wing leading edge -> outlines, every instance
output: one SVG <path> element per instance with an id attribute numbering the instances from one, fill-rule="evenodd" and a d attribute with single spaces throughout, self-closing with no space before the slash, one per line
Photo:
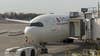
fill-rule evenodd
<path id="1" fill-rule="evenodd" d="M 23 20 L 11 19 L 7 18 L 4 20 L 16 22 L 25 23 L 29 23 L 30 21 Z"/>

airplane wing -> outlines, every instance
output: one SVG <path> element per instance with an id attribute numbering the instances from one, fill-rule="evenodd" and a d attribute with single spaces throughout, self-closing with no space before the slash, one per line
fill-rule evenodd
<path id="1" fill-rule="evenodd" d="M 10 21 L 14 22 L 25 23 L 27 24 L 31 21 L 21 20 L 13 19 L 5 18 L 6 21 Z M 24 34 L 24 32 L 22 31 L 18 31 L 20 32 L 6 32 L 8 33 L 9 33 L 8 36 L 18 36 Z M 5 32 L 0 33 L 2 34 L 5 33 Z"/>
<path id="2" fill-rule="evenodd" d="M 16 22 L 25 23 L 29 23 L 29 21 L 23 20 L 11 19 L 7 18 L 4 20 Z"/>

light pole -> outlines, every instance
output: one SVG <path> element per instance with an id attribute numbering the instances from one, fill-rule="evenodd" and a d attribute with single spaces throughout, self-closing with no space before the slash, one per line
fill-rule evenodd
<path id="1" fill-rule="evenodd" d="M 98 1 L 98 18 L 100 18 L 100 13 L 99 9 L 100 5 L 99 4 L 99 0 Z"/>

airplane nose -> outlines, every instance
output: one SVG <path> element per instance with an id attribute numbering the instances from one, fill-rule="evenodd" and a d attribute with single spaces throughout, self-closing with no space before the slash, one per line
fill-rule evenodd
<path id="1" fill-rule="evenodd" d="M 25 36 L 27 36 L 29 38 L 36 37 L 37 32 L 37 28 L 35 27 L 31 27 L 27 26 L 27 28 L 26 26 L 24 32 Z"/>
<path id="2" fill-rule="evenodd" d="M 25 27 L 24 33 L 25 35 L 26 41 L 25 39 L 26 43 L 31 43 L 33 39 L 32 38 L 32 28 L 30 27 Z"/>
<path id="3" fill-rule="evenodd" d="M 33 41 L 35 44 L 37 41 L 37 35 L 38 37 L 37 32 L 38 34 L 37 29 L 36 27 L 31 27 L 27 26 L 27 28 L 26 26 L 24 31 L 25 37 L 29 38 L 27 39 Z"/>
<path id="4" fill-rule="evenodd" d="M 24 36 L 31 37 L 32 29 L 31 27 L 25 27 L 24 33 L 26 35 Z"/>

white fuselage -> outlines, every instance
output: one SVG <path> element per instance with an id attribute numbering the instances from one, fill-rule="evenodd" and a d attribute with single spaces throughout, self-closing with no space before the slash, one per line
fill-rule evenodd
<path id="1" fill-rule="evenodd" d="M 30 21 L 30 25 L 26 27 L 24 33 L 25 33 L 25 37 L 26 35 L 30 41 L 31 40 L 36 43 L 45 42 L 60 41 L 65 39 L 68 35 L 69 28 L 68 25 L 69 27 L 68 22 L 69 17 L 65 15 L 56 15 L 52 14 L 50 15 L 42 15 L 35 18 Z"/>

